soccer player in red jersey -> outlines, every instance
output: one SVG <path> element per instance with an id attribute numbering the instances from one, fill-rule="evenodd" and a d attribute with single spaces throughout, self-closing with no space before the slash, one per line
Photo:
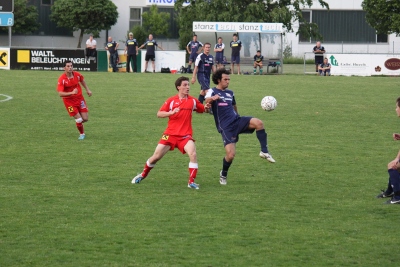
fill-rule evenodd
<path id="1" fill-rule="evenodd" d="M 70 116 L 75 118 L 76 125 L 80 133 L 78 140 L 83 140 L 85 137 L 83 123 L 88 121 L 88 111 L 87 107 L 86 102 L 82 94 L 82 89 L 80 85 L 81 83 L 86 90 L 89 97 L 93 94 L 92 93 L 87 86 L 83 76 L 79 72 L 73 71 L 73 66 L 71 61 L 68 60 L 64 62 L 64 68 L 65 72 L 59 77 L 58 82 L 57 91 L 59 95 L 63 100 L 65 106 Z"/>
<path id="2" fill-rule="evenodd" d="M 169 150 L 173 150 L 176 146 L 183 154 L 187 153 L 190 159 L 189 168 L 189 175 L 188 188 L 199 189 L 199 185 L 194 182 L 197 174 L 198 167 L 195 143 L 192 137 L 193 132 L 192 127 L 192 114 L 194 110 L 198 113 L 203 113 L 205 110 L 205 106 L 197 99 L 189 95 L 190 86 L 189 85 L 189 78 L 185 77 L 181 77 L 176 80 L 175 84 L 178 94 L 167 99 L 160 109 L 157 113 L 157 117 L 162 118 L 169 118 L 168 125 L 161 138 L 157 146 L 153 155 L 147 160 L 142 173 L 133 178 L 132 183 L 135 184 L 139 183 L 144 180 L 155 165 Z"/>

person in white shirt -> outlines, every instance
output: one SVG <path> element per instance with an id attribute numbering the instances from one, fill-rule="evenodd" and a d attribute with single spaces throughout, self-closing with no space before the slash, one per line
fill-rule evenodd
<path id="1" fill-rule="evenodd" d="M 93 39 L 93 35 L 91 34 L 89 38 L 86 42 L 86 51 L 85 51 L 87 61 L 88 60 L 90 60 L 90 57 L 94 57 L 96 61 L 97 52 L 96 47 L 97 43 L 96 40 Z"/>

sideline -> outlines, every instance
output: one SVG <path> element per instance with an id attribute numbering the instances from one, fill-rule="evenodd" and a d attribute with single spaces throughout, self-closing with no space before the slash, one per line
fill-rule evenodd
<path id="1" fill-rule="evenodd" d="M 0 99 L 0 102 L 5 102 L 10 100 L 14 98 L 12 97 L 7 95 L 1 94 L 0 95 L 0 96 L 4 96 L 6 98 L 4 99 Z"/>

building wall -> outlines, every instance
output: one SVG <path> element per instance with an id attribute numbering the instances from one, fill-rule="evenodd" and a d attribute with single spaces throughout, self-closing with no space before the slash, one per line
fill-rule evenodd
<path id="1" fill-rule="evenodd" d="M 117 23 L 108 31 L 108 35 L 113 37 L 113 39 L 120 42 L 120 48 L 124 49 L 124 40 L 126 40 L 126 35 L 129 30 L 130 8 L 137 8 L 148 7 L 153 4 L 163 7 L 173 8 L 174 0 L 112 0 L 118 6 L 119 17 Z M 365 44 L 357 43 L 355 44 L 338 42 L 336 43 L 323 44 L 327 51 L 338 53 L 391 53 L 395 52 L 400 53 L 400 38 L 393 34 L 388 36 L 388 43 L 375 43 Z M 44 47 L 69 48 L 76 48 L 79 36 L 79 32 L 74 32 L 72 36 L 43 36 L 39 35 L 15 36 L 12 37 L 12 47 Z M 284 47 L 287 46 L 291 47 L 293 56 L 303 56 L 305 52 L 311 52 L 315 42 L 305 43 L 299 42 L 299 36 L 294 33 L 287 33 L 284 37 Z M 361 6 L 362 0 L 326 0 L 329 4 L 331 10 L 362 10 Z M 178 39 L 157 39 L 158 43 L 166 50 L 178 50 Z M 107 36 L 106 31 L 102 31 L 97 39 L 98 43 L 98 48 L 103 48 L 105 44 Z M 324 10 L 316 0 L 311 8 L 305 7 L 306 10 Z M 2 36 L 0 39 L 0 46 L 8 46 L 8 38 Z M 84 47 L 89 35 L 84 35 L 81 46 Z M 294 30 L 297 31 L 299 25 L 297 22 L 294 26 Z M 312 57 L 312 54 L 308 54 L 307 57 Z"/>

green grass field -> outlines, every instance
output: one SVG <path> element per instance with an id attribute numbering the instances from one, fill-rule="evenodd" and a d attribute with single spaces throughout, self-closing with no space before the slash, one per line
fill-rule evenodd
<path id="1" fill-rule="evenodd" d="M 319 77 L 311 75 L 231 76 L 231 89 L 235 91 L 239 113 L 260 118 L 266 124 L 270 151 L 277 162 L 271 165 L 258 157 L 259 145 L 255 135 L 241 135 L 235 160 L 231 167 L 227 186 L 221 186 L 218 181 L 224 153 L 220 135 L 216 131 L 212 116 L 205 114 L 194 114 L 193 123 L 199 161 L 198 182 L 201 186 L 200 190 L 187 189 L 188 157 L 176 150 L 167 154 L 156 166 L 145 181 L 136 185 L 131 184 L 131 178 L 141 171 L 145 162 L 151 156 L 168 120 L 156 118 L 156 112 L 166 98 L 176 93 L 173 84 L 178 75 L 160 74 L 83 73 L 94 96 L 86 99 L 90 110 L 89 121 L 85 126 L 86 140 L 79 141 L 75 123 L 68 115 L 55 89 L 60 72 L 0 71 L 0 94 L 12 96 L 12 100 L 0 103 L 0 215 L 0 266 L 296 266 L 386 266 L 398 264 L 400 257 L 396 241 L 399 235 L 400 206 L 382 204 L 384 200 L 374 198 L 387 183 L 387 163 L 396 156 L 400 146 L 391 137 L 393 132 L 400 132 L 394 101 L 399 95 L 399 78 L 381 77 Z M 274 95 L 278 101 L 277 110 L 265 113 L 259 106 L 264 95 Z M 191 87 L 191 94 L 197 96 L 200 87 L 197 83 Z"/>

